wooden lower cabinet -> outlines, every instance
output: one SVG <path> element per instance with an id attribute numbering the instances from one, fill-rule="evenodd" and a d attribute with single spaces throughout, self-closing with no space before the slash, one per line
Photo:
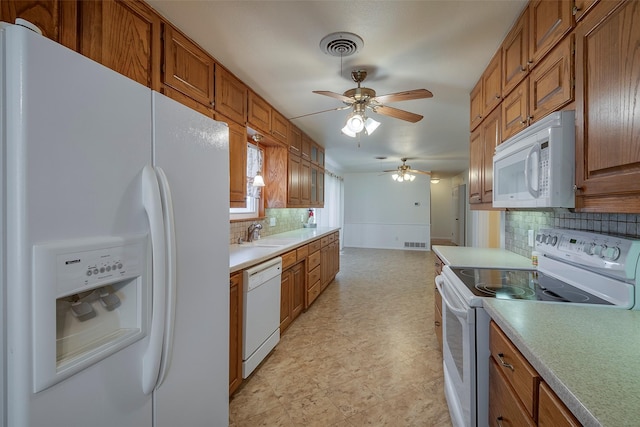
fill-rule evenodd
<path id="1" fill-rule="evenodd" d="M 243 313 L 242 311 L 243 303 L 242 273 L 235 273 L 230 276 L 230 317 L 229 348 L 229 395 L 233 394 L 241 384 L 242 380 L 242 347 Z"/>
<path id="2" fill-rule="evenodd" d="M 321 239 L 321 244 L 322 246 L 320 250 L 321 258 L 321 291 L 327 287 L 335 277 L 339 269 L 339 235 L 337 232 Z"/>
<path id="3" fill-rule="evenodd" d="M 281 335 L 301 313 L 304 310 L 306 289 L 305 285 L 306 281 L 306 273 L 304 260 L 302 260 L 282 272 L 281 285 L 280 329 Z"/>
<path id="4" fill-rule="evenodd" d="M 489 425 L 498 425 L 504 427 L 513 426 L 576 427 L 581 425 L 540 376 L 497 325 L 493 320 L 490 326 L 490 349 L 491 353 L 489 365 Z"/>

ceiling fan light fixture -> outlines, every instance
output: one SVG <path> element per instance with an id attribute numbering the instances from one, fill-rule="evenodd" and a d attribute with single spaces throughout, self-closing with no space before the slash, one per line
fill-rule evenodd
<path id="1" fill-rule="evenodd" d="M 402 177 L 399 174 L 395 173 L 391 175 L 392 179 L 395 181 L 396 181 L 400 178 Z"/>
<path id="2" fill-rule="evenodd" d="M 345 125 L 341 130 L 341 132 L 347 136 L 354 138 L 356 137 L 356 133 L 351 131 L 348 127 L 348 125 Z"/>
<path id="3" fill-rule="evenodd" d="M 352 113 L 347 120 L 346 127 L 352 132 L 357 134 L 362 131 L 365 127 L 365 121 L 364 116 L 359 113 Z"/>
<path id="4" fill-rule="evenodd" d="M 370 135 L 379 127 L 380 123 L 371 118 L 367 118 L 364 124 L 364 125 L 367 135 Z"/>

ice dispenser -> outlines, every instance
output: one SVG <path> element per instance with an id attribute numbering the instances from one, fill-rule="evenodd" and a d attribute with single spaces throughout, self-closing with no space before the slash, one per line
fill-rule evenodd
<path id="1" fill-rule="evenodd" d="M 107 237 L 48 243 L 34 246 L 33 314 L 34 346 L 34 392 L 40 391 L 92 365 L 144 337 L 147 332 L 148 301 L 150 301 L 150 263 L 146 235 Z"/>

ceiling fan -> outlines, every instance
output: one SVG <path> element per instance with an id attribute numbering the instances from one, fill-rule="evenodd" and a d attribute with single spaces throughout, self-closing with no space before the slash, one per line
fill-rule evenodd
<path id="1" fill-rule="evenodd" d="M 380 114 L 414 123 L 420 121 L 424 116 L 385 105 L 386 103 L 429 98 L 433 97 L 432 93 L 425 89 L 418 89 L 377 96 L 375 90 L 360 86 L 367 76 L 367 70 L 360 69 L 352 71 L 351 76 L 352 80 L 357 83 L 357 87 L 348 90 L 341 94 L 329 91 L 312 91 L 314 93 L 331 97 L 342 101 L 347 105 L 291 118 L 295 119 L 325 112 L 341 110 L 353 108 L 342 131 L 349 136 L 354 137 L 363 130 L 369 135 L 378 127 L 380 123 L 366 116 L 367 110 Z"/>
<path id="2" fill-rule="evenodd" d="M 401 158 L 402 164 L 395 169 L 382 171 L 388 173 L 393 173 L 391 178 L 395 181 L 400 182 L 412 181 L 415 180 L 415 174 L 431 175 L 431 171 L 424 171 L 410 168 L 412 167 L 406 164 L 407 158 Z"/>

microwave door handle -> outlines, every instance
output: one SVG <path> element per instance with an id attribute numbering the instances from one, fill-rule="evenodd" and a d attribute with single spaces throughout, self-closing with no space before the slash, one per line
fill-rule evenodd
<path id="1" fill-rule="evenodd" d="M 528 153 L 525 160 L 525 178 L 527 189 L 531 196 L 535 198 L 539 198 L 539 189 L 534 189 L 532 184 L 535 178 L 536 185 L 538 184 L 539 178 L 539 171 L 540 149 L 540 145 L 536 143 L 531 149 Z M 531 163 L 532 155 L 534 152 L 537 154 L 536 159 L 536 164 L 534 170 L 536 172 L 530 175 L 529 171 Z"/>

